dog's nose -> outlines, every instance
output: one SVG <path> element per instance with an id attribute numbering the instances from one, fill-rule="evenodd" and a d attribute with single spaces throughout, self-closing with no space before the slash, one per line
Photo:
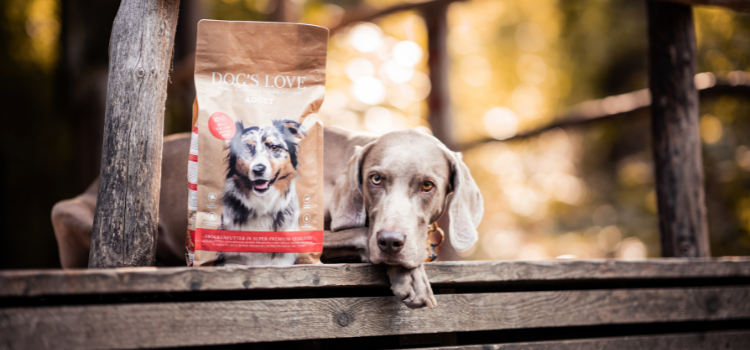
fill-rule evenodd
<path id="1" fill-rule="evenodd" d="M 253 166 L 252 170 L 254 174 L 259 176 L 264 174 L 265 170 L 266 170 L 266 166 L 262 164 L 258 164 L 254 166 Z"/>
<path id="2" fill-rule="evenodd" d="M 388 231 L 382 230 L 377 233 L 377 243 L 380 250 L 385 253 L 390 254 L 395 254 L 399 252 L 403 249 L 404 245 L 405 238 L 406 238 L 404 233 L 396 231 Z"/>

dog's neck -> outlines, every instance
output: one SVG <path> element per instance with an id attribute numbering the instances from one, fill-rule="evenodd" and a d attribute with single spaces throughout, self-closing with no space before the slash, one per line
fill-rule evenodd
<path id="1" fill-rule="evenodd" d="M 234 181 L 227 181 L 224 190 L 224 219 L 225 229 L 232 229 L 272 231 L 293 229 L 299 225 L 294 219 L 299 211 L 299 203 L 294 181 L 292 181 L 283 193 L 272 186 L 268 191 L 264 196 L 259 196 L 252 192 L 245 190 Z"/>

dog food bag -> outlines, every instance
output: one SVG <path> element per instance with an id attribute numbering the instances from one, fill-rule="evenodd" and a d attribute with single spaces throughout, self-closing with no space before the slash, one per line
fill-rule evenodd
<path id="1" fill-rule="evenodd" d="M 325 74 L 328 34 L 327 28 L 312 25 L 285 23 L 242 22 L 203 20 L 198 25 L 195 67 L 197 105 L 189 157 L 188 178 L 188 232 L 186 243 L 188 264 L 195 266 L 240 265 L 263 266 L 319 263 L 323 245 L 324 206 L 323 189 L 323 126 L 317 114 L 324 97 Z"/>

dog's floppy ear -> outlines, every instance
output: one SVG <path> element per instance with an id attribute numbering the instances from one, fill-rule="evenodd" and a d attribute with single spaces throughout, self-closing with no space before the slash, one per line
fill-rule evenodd
<path id="1" fill-rule="evenodd" d="M 286 135 L 286 131 L 296 139 L 295 141 L 298 142 L 306 136 L 306 131 L 304 127 L 299 123 L 293 120 L 284 119 L 286 120 L 274 120 L 273 123 L 280 131 Z"/>
<path id="2" fill-rule="evenodd" d="M 294 168 L 297 170 L 299 149 L 299 142 L 306 136 L 306 132 L 302 126 L 298 122 L 291 120 L 273 120 L 274 126 L 283 134 L 289 153 L 291 162 Z"/>
<path id="3" fill-rule="evenodd" d="M 478 239 L 478 235 L 476 228 L 481 221 L 483 214 L 483 199 L 479 190 L 467 167 L 463 161 L 461 153 L 453 152 L 447 149 L 444 149 L 451 167 L 451 185 L 453 192 L 449 194 L 450 198 L 447 202 L 448 210 L 450 221 L 449 233 L 452 246 L 459 251 L 464 251 L 470 248 Z"/>
<path id="4" fill-rule="evenodd" d="M 234 135 L 230 140 L 225 141 L 231 153 L 235 154 L 239 154 L 242 150 L 242 136 L 244 132 L 244 126 L 242 121 L 236 121 L 235 124 L 236 130 Z"/>
<path id="5" fill-rule="evenodd" d="M 361 172 L 363 163 L 366 156 L 369 151 L 375 143 L 374 141 L 362 147 L 356 145 L 354 155 L 350 158 L 344 171 L 337 179 L 335 185 L 330 208 L 331 220 L 331 227 L 332 231 L 336 231 L 353 228 L 364 227 L 366 223 L 366 214 L 362 189 L 362 176 Z"/>

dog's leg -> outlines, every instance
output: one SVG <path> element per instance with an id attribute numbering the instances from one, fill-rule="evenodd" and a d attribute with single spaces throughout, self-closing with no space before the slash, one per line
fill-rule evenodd
<path id="1" fill-rule="evenodd" d="M 395 296 L 401 300 L 408 307 L 414 309 L 425 307 L 425 306 L 431 309 L 437 305 L 437 301 L 434 295 L 429 281 L 421 263 L 418 267 L 411 269 L 407 269 L 401 266 L 388 266 L 387 271 L 391 284 L 391 288 Z"/>

